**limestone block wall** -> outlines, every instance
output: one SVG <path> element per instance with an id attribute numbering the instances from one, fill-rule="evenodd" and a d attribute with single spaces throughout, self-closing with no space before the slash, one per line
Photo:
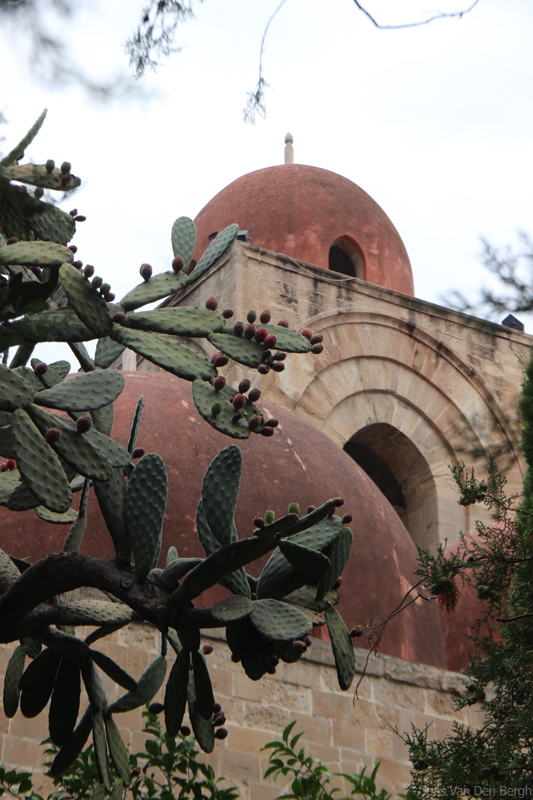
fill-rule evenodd
<path id="1" fill-rule="evenodd" d="M 323 760 L 333 772 L 352 772 L 380 761 L 380 785 L 399 793 L 408 785 L 410 772 L 406 748 L 393 730 L 408 731 L 412 723 L 421 727 L 431 722 L 431 736 L 442 737 L 450 732 L 454 718 L 474 726 L 480 725 L 479 713 L 473 708 L 454 714 L 452 699 L 464 683 L 460 675 L 383 656 L 372 656 L 356 698 L 353 691 L 341 692 L 338 686 L 331 648 L 328 642 L 316 640 L 306 655 L 294 665 L 281 664 L 274 676 L 267 676 L 260 682 L 249 681 L 240 665 L 231 662 L 229 650 L 220 631 L 212 631 L 205 639 L 213 644 L 215 650 L 208 658 L 216 698 L 226 712 L 229 735 L 225 741 L 217 742 L 214 753 L 206 757 L 217 773 L 238 787 L 242 800 L 274 800 L 285 788 L 284 784 L 262 779 L 269 759 L 260 749 L 273 738 L 279 738 L 286 725 L 297 719 L 296 729 L 306 731 L 302 741 L 308 753 Z M 19 712 L 11 721 L 0 713 L 0 761 L 6 766 L 33 770 L 37 786 L 47 790 L 47 782 L 42 773 L 42 750 L 38 743 L 47 736 L 45 712 L 33 720 L 24 719 Z M 135 677 L 139 676 L 159 651 L 159 635 L 146 625 L 134 624 L 95 644 Z M 127 745 L 135 753 L 144 746 L 140 709 L 116 716 Z M 0 649 L 0 667 L 3 675 L 11 649 L 3 645 Z M 367 652 L 356 649 L 358 678 L 364 668 Z M 119 694 L 105 675 L 104 680 L 111 701 Z"/>

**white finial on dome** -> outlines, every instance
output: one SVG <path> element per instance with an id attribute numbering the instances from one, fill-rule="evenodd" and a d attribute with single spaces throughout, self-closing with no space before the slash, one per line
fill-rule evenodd
<path id="1" fill-rule="evenodd" d="M 284 164 L 293 164 L 294 162 L 293 135 L 289 132 L 288 132 L 285 137 Z"/>

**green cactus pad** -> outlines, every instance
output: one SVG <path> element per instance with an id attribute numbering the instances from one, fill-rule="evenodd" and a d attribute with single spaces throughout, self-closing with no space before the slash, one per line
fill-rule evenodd
<path id="1" fill-rule="evenodd" d="M 329 558 L 319 551 L 294 543 L 289 538 L 280 543 L 279 548 L 285 557 L 294 568 L 305 573 L 309 583 L 324 574 L 331 566 Z"/>
<path id="2" fill-rule="evenodd" d="M 238 234 L 239 228 L 238 224 L 231 224 L 218 234 L 218 235 L 210 244 L 200 259 L 187 279 L 187 284 L 194 283 L 220 259 L 232 245 Z"/>
<path id="3" fill-rule="evenodd" d="M 104 483 L 94 483 L 94 491 L 108 530 L 112 539 L 117 560 L 129 563 L 131 558 L 131 549 L 128 536 L 125 513 L 125 504 L 127 487 L 125 478 L 121 469 L 114 469 L 111 479 Z"/>
<path id="4" fill-rule="evenodd" d="M 111 786 L 109 770 L 107 746 L 103 716 L 102 712 L 93 713 L 93 722 L 92 720 L 94 753 L 100 783 L 104 785 L 106 790 L 110 791 Z"/>
<path id="5" fill-rule="evenodd" d="M 288 597 L 284 597 L 284 601 L 295 608 L 306 616 L 313 627 L 320 627 L 326 624 L 325 619 L 320 613 L 309 608 L 304 607 L 296 603 L 290 602 Z"/>
<path id="6" fill-rule="evenodd" d="M 162 686 L 166 672 L 166 660 L 164 656 L 158 656 L 150 664 L 138 680 L 136 692 L 128 692 L 120 697 L 110 705 L 109 710 L 112 713 L 123 713 L 142 706 L 151 701 L 154 696 Z"/>
<path id="7" fill-rule="evenodd" d="M 144 579 L 156 564 L 160 553 L 162 537 L 162 525 L 168 497 L 168 479 L 165 465 L 161 457 L 155 454 L 147 454 L 136 465 L 131 475 L 126 496 L 125 511 L 128 536 L 135 561 L 135 570 L 138 577 Z"/>
<path id="8" fill-rule="evenodd" d="M 186 283 L 186 276 L 182 273 L 177 274 L 172 271 L 169 271 L 155 275 L 148 280 L 138 285 L 120 300 L 119 305 L 127 312 L 134 310 L 150 303 L 162 300 L 169 296 L 174 294 L 180 290 Z"/>
<path id="9" fill-rule="evenodd" d="M 261 528 L 258 528 L 253 531 L 253 536 L 266 537 L 279 533 L 285 536 L 289 535 L 295 532 L 295 527 L 299 520 L 298 514 L 288 514 L 279 518 L 272 523 Z"/>
<path id="10" fill-rule="evenodd" d="M 196 519 L 197 535 L 207 557 L 211 555 L 220 548 L 220 544 L 212 533 L 207 522 L 203 505 L 202 499 L 199 500 L 196 512 Z"/>
<path id="11" fill-rule="evenodd" d="M 18 709 L 20 693 L 19 682 L 23 673 L 27 651 L 25 646 L 19 645 L 14 650 L 9 660 L 4 679 L 3 702 L 3 707 L 6 717 L 12 718 Z"/>
<path id="12" fill-rule="evenodd" d="M 81 367 L 84 372 L 92 372 L 95 368 L 94 363 L 85 346 L 82 342 L 69 342 L 69 346 L 76 357 Z"/>
<path id="13" fill-rule="evenodd" d="M 66 342 L 73 343 L 91 340 L 95 338 L 95 333 L 82 323 L 74 311 L 69 308 L 57 308 L 40 312 L 12 322 L 7 325 L 0 325 L 0 350 L 25 343 L 52 342 Z"/>
<path id="14" fill-rule="evenodd" d="M 189 677 L 187 696 L 189 712 L 189 716 L 194 734 L 199 745 L 204 752 L 209 753 L 213 751 L 215 742 L 213 719 L 206 719 L 200 714 L 196 694 L 194 677 L 191 673 Z"/>
<path id="15" fill-rule="evenodd" d="M 305 353 L 310 352 L 312 346 L 307 338 L 295 331 L 281 326 L 265 324 L 263 327 L 271 334 L 275 335 L 277 339 L 275 349 L 290 353 Z"/>
<path id="16" fill-rule="evenodd" d="M 72 524 L 77 517 L 77 512 L 73 509 L 69 509 L 65 512 L 60 514 L 53 512 L 42 506 L 38 506 L 35 510 L 40 519 L 46 522 L 54 524 Z"/>
<path id="17" fill-rule="evenodd" d="M 137 331 L 115 326 L 112 337 L 132 350 L 163 369 L 181 378 L 192 381 L 199 378 L 203 381 L 210 380 L 217 376 L 217 370 L 208 359 L 175 340 L 167 339 L 153 333 Z"/>
<path id="18" fill-rule="evenodd" d="M 129 314 L 123 326 L 130 328 L 192 338 L 207 337 L 223 329 L 225 323 L 222 317 L 210 310 L 190 307 L 170 307 L 172 308 L 156 309 L 151 311 Z"/>
<path id="19" fill-rule="evenodd" d="M 21 182 L 30 185 L 57 191 L 69 191 L 80 186 L 82 180 L 71 174 L 68 175 L 68 181 L 64 182 L 61 179 L 65 177 L 57 167 L 49 173 L 45 166 L 32 164 L 16 165 L 9 167 L 0 168 L 0 175 L 11 181 Z"/>
<path id="20" fill-rule="evenodd" d="M 212 533 L 221 545 L 228 544 L 233 540 L 235 510 L 239 492 L 242 469 L 242 455 L 240 449 L 235 445 L 230 445 L 223 450 L 213 459 L 204 476 L 201 493 L 203 508 L 208 525 Z"/>
<path id="21" fill-rule="evenodd" d="M 236 595 L 231 597 L 223 599 L 217 603 L 211 608 L 211 612 L 214 618 L 218 621 L 228 623 L 240 620 L 250 616 L 254 607 L 254 603 L 249 599 L 245 597 Z"/>
<path id="22" fill-rule="evenodd" d="M 247 677 L 253 680 L 260 680 L 268 669 L 268 661 L 272 653 L 272 643 L 265 644 L 264 639 L 253 625 L 249 617 L 245 619 L 228 624 L 226 628 L 226 635 L 228 644 L 233 654 L 240 658 Z"/>
<path id="23" fill-rule="evenodd" d="M 330 591 L 320 600 L 316 600 L 316 587 L 304 586 L 284 598 L 284 600 L 317 612 L 323 612 L 329 608 L 333 607 L 339 603 L 339 595 L 337 591 Z"/>
<path id="24" fill-rule="evenodd" d="M 108 747 L 112 762 L 116 772 L 125 786 L 129 786 L 131 781 L 131 770 L 129 754 L 116 724 L 111 715 L 106 715 L 104 720 L 106 730 Z"/>
<path id="25" fill-rule="evenodd" d="M 317 599 L 321 599 L 331 591 L 344 570 L 350 556 L 353 540 L 353 536 L 352 532 L 349 528 L 345 527 L 325 551 L 329 559 L 331 566 L 320 579 L 317 590 Z"/>
<path id="26" fill-rule="evenodd" d="M 226 384 L 221 391 L 217 391 L 208 383 L 203 380 L 194 380 L 193 385 L 193 397 L 196 407 L 200 414 L 212 427 L 229 436 L 236 439 L 247 439 L 250 435 L 251 431 L 248 425 L 248 421 L 252 416 L 262 414 L 254 404 L 248 401 L 240 411 L 242 418 L 234 422 L 235 410 L 229 399 L 236 395 L 236 391 Z M 222 408 L 221 413 L 216 416 L 212 414 L 212 410 L 214 402 L 220 402 Z"/>
<path id="27" fill-rule="evenodd" d="M 42 406 L 70 412 L 82 412 L 101 408 L 113 402 L 123 390 L 125 381 L 123 375 L 115 370 L 96 370 L 89 373 L 79 375 L 52 388 L 40 392 L 35 399 L 35 403 Z"/>
<path id="28" fill-rule="evenodd" d="M 133 612 L 127 605 L 110 602 L 95 600 L 80 600 L 78 601 L 70 601 L 62 606 L 66 613 L 71 614 L 76 617 L 75 625 L 91 625 L 114 624 L 130 622 L 133 617 Z M 97 658 L 92 659 L 100 666 Z M 101 667 L 105 672 L 105 667 Z"/>
<path id="29" fill-rule="evenodd" d="M 49 370 L 47 371 L 53 370 L 58 376 L 62 381 L 70 373 L 71 369 L 71 365 L 68 361 L 64 360 L 60 360 L 49 364 Z"/>
<path id="30" fill-rule="evenodd" d="M 8 587 L 17 581 L 20 576 L 20 573 L 17 567 L 7 553 L 0 549 L 0 578 L 3 588 L 3 592 Z"/>
<path id="31" fill-rule="evenodd" d="M 113 467 L 110 462 L 98 447 L 97 448 L 87 436 L 78 433 L 74 424 L 48 412 L 33 404 L 28 411 L 30 417 L 43 436 L 51 428 L 58 429 L 61 433 L 61 437 L 51 446 L 58 456 L 80 474 L 88 478 L 102 482 L 111 479 Z"/>
<path id="32" fill-rule="evenodd" d="M 23 483 L 17 483 L 15 488 L 14 488 L 6 499 L 0 491 L 0 504 L 5 505 L 9 510 L 18 511 L 22 511 L 34 508 L 40 505 L 39 501 Z M 2 483 L 0 483 L 0 489 L 4 488 Z"/>
<path id="33" fill-rule="evenodd" d="M 72 501 L 72 493 L 65 473 L 57 456 L 46 442 L 26 412 L 18 408 L 13 414 L 12 423 L 13 447 L 18 468 L 25 484 L 40 502 L 37 503 L 55 512 L 62 513 L 68 510 Z M 42 479 L 46 474 L 46 482 Z"/>
<path id="34" fill-rule="evenodd" d="M 232 334 L 219 333 L 215 333 L 208 336 L 209 342 L 216 348 L 233 360 L 250 368 L 256 369 L 262 362 L 262 355 L 265 350 L 264 346 L 259 344 L 253 340 L 249 340 L 244 337 L 238 337 Z"/>
<path id="35" fill-rule="evenodd" d="M 343 690 L 349 689 L 355 674 L 355 655 L 352 641 L 347 628 L 341 616 L 335 608 L 326 609 L 325 616 L 332 645 L 340 688 Z"/>
<path id="36" fill-rule="evenodd" d="M 138 687 L 137 682 L 114 661 L 104 654 L 98 651 L 91 650 L 91 657 L 95 664 L 117 684 L 122 687 L 131 692 L 136 692 Z M 132 615 L 130 612 L 130 620 Z M 95 624 L 91 622 L 90 625 Z"/>
<path id="37" fill-rule="evenodd" d="M 104 337 L 99 339 L 96 347 L 94 363 L 99 368 L 106 369 L 124 352 L 125 347 L 108 337 Z"/>
<path id="38" fill-rule="evenodd" d="M 195 688 L 196 704 L 199 714 L 206 720 L 212 719 L 214 704 L 215 702 L 211 680 L 205 658 L 199 650 L 192 653 L 192 664 Z"/>
<path id="39" fill-rule="evenodd" d="M 64 658 L 60 662 L 49 710 L 49 734 L 52 741 L 55 745 L 60 747 L 64 745 L 74 732 L 79 710 L 81 690 L 81 680 L 79 667 L 72 661 Z"/>
<path id="40" fill-rule="evenodd" d="M 178 733 L 182 723 L 186 705 L 189 676 L 190 658 L 190 652 L 183 647 L 179 652 L 169 675 L 165 692 L 164 704 L 165 722 L 167 733 L 171 736 L 175 737 Z"/>
<path id="41" fill-rule="evenodd" d="M 68 299 L 74 310 L 83 323 L 99 337 L 107 336 L 111 333 L 113 325 L 105 302 L 101 296 L 77 268 L 67 264 L 63 264 L 59 271 L 62 287 Z"/>
<path id="42" fill-rule="evenodd" d="M 266 535 L 272 532 L 281 532 L 283 536 L 290 536 L 310 528 L 330 515 L 335 508 L 332 501 L 329 500 L 308 514 L 299 518 L 294 514 L 290 514 L 280 518 L 270 525 L 254 530 L 253 534 L 259 536 Z"/>
<path id="43" fill-rule="evenodd" d="M 110 438 L 113 425 L 114 415 L 114 407 L 112 403 L 110 403 L 98 409 L 94 409 L 90 412 L 94 427 L 99 432 Z"/>
<path id="44" fill-rule="evenodd" d="M 79 503 L 79 508 L 78 513 L 70 528 L 62 548 L 62 552 L 79 552 L 85 531 L 87 520 L 87 505 L 89 486 L 89 482 L 84 479 L 84 483 Z"/>
<path id="45" fill-rule="evenodd" d="M 253 602 L 251 621 L 255 628 L 268 639 L 280 641 L 291 641 L 307 635 L 311 632 L 312 626 L 308 617 L 293 606 L 273 599 L 264 599 Z"/>
<path id="46" fill-rule="evenodd" d="M 108 636 L 124 627 L 128 623 L 121 623 L 114 625 L 105 625 L 101 626 L 95 630 L 85 639 L 85 643 L 89 645 L 99 640 Z"/>
<path id="47" fill-rule="evenodd" d="M 59 752 L 54 759 L 49 773 L 54 777 L 62 774 L 75 760 L 85 745 L 91 731 L 92 725 L 92 718 L 91 707 L 88 706 L 74 732 L 67 740 Z"/>
<path id="48" fill-rule="evenodd" d="M 109 460 L 113 467 L 120 467 L 127 466 L 131 460 L 129 452 L 117 442 L 104 433 L 96 429 L 96 422 L 94 426 L 84 436 L 88 438 L 105 456 Z M 109 407 L 105 407 L 96 411 L 103 411 Z M 111 403 L 110 407 L 113 408 Z"/>
<path id="49" fill-rule="evenodd" d="M 51 696 L 61 657 L 55 652 L 47 648 L 40 653 L 28 666 L 20 679 L 19 686 L 21 691 L 20 704 L 23 716 L 30 718 L 36 717 L 45 707 Z"/>
<path id="50" fill-rule="evenodd" d="M 75 650 L 79 650 L 77 656 L 78 660 L 83 654 L 83 660 L 79 663 L 85 688 L 94 713 L 103 711 L 108 706 L 108 699 L 102 679 L 98 671 L 92 661 L 87 657 L 90 653 L 89 648 L 82 642 L 78 640 L 65 643 L 73 649 L 72 656 L 75 656 Z"/>
<path id="51" fill-rule="evenodd" d="M 173 589 L 177 587 L 182 577 L 201 563 L 204 560 L 201 558 L 177 558 L 167 565 L 160 575 L 160 582 L 168 589 Z"/>
<path id="52" fill-rule="evenodd" d="M 0 366 L 0 410 L 12 412 L 16 409 L 27 408 L 32 402 L 35 395 L 35 391 L 30 384 L 14 371 L 4 366 Z"/>
<path id="53" fill-rule="evenodd" d="M 0 264 L 6 266 L 15 265 L 34 266 L 38 266 L 42 268 L 58 268 L 65 262 L 71 263 L 74 257 L 73 253 L 65 246 L 51 242 L 20 242 L 4 248 L 0 248 Z"/>
<path id="54" fill-rule="evenodd" d="M 22 139 L 0 162 L 0 166 L 5 167 L 16 164 L 24 155 L 25 151 L 34 139 L 39 131 L 43 123 L 47 113 L 47 109 L 44 109 L 41 114 L 25 136 Z"/>
<path id="55" fill-rule="evenodd" d="M 181 256 L 184 260 L 184 265 L 183 270 L 184 272 L 188 269 L 196 246 L 197 232 L 195 224 L 193 220 L 187 217 L 179 217 L 173 224 L 171 234 L 172 247 L 174 256 Z"/>
<path id="56" fill-rule="evenodd" d="M 171 563 L 179 558 L 178 552 L 174 546 L 170 546 L 167 552 L 166 564 L 167 568 Z"/>
<path id="57" fill-rule="evenodd" d="M 128 453 L 129 453 L 131 457 L 135 449 L 142 419 L 144 404 L 144 397 L 142 394 L 137 401 L 129 437 L 127 448 Z"/>

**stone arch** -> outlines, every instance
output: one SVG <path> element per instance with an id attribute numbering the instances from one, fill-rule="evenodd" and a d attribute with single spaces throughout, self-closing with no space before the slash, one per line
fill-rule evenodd
<path id="1" fill-rule="evenodd" d="M 329 250 L 328 265 L 330 270 L 353 277 L 364 279 L 365 268 L 364 267 L 364 258 L 360 248 L 353 238 L 347 235 L 344 235 L 334 240 L 331 245 Z"/>

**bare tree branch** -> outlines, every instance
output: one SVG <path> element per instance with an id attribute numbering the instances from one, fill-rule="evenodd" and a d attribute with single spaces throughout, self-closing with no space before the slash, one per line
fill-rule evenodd
<path id="1" fill-rule="evenodd" d="M 457 12 L 438 12 L 432 16 L 424 20 L 408 23 L 404 23 L 393 25 L 385 25 L 378 22 L 370 13 L 358 0 L 353 0 L 356 6 L 373 24 L 377 29 L 402 29 L 406 28 L 417 27 L 428 24 L 436 20 L 447 18 L 461 18 L 466 14 L 473 10 L 478 4 L 480 0 L 476 0 L 467 8 Z"/>

